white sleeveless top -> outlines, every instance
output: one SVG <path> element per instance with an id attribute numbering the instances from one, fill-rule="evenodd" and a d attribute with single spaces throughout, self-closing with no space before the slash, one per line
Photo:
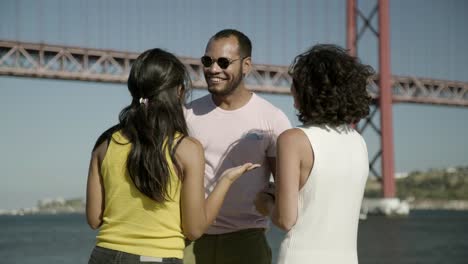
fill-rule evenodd
<path id="1" fill-rule="evenodd" d="M 299 192 L 298 207 L 298 217 L 295 225 L 287 234 L 281 245 L 278 260 L 278 264 L 310 263 L 315 264 L 358 264 L 357 249 L 357 236 L 360 208 L 369 169 L 368 156 L 366 144 L 361 135 L 352 128 L 346 125 L 336 127 L 324 126 L 318 126 L 300 127 L 308 137 L 314 154 L 314 164 L 311 172 L 305 184 Z"/>

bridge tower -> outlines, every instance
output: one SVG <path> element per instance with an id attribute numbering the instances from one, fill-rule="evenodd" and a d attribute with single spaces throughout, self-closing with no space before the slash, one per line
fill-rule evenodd
<path id="1" fill-rule="evenodd" d="M 392 85 L 391 72 L 390 53 L 389 0 L 378 0 L 375 6 L 369 15 L 365 16 L 358 6 L 357 0 L 347 0 L 347 5 L 346 9 L 347 15 L 347 24 L 346 45 L 351 55 L 357 56 L 357 53 L 359 41 L 365 31 L 370 30 L 378 40 L 378 95 L 375 102 L 375 110 L 380 109 L 380 129 L 374 125 L 372 126 L 380 136 L 380 149 L 371 160 L 370 164 L 370 168 L 373 173 L 377 175 L 377 171 L 373 167 L 377 159 L 381 157 L 381 173 L 383 196 L 385 198 L 395 198 L 394 160 L 393 127 L 392 102 Z M 378 16 L 378 31 L 371 24 L 372 19 L 376 13 Z M 363 24 L 359 31 L 357 31 L 357 21 L 358 17 L 363 20 Z M 372 122 L 372 118 L 377 111 L 373 111 L 367 119 L 366 125 Z M 358 129 L 362 131 L 365 127 Z"/>

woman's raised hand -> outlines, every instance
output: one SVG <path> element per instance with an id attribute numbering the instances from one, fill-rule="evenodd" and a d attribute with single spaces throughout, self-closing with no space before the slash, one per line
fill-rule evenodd
<path id="1" fill-rule="evenodd" d="M 235 167 L 228 169 L 224 171 L 221 177 L 221 179 L 224 178 L 232 182 L 233 182 L 239 178 L 242 175 L 247 172 L 257 168 L 261 166 L 260 164 L 246 163 L 245 164 Z"/>

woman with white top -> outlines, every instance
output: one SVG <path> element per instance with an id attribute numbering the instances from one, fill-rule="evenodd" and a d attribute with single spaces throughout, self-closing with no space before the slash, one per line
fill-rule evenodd
<path id="1" fill-rule="evenodd" d="M 293 80 L 291 91 L 294 98 L 294 105 L 298 112 L 298 116 L 303 126 L 287 130 L 280 135 L 277 142 L 277 170 L 275 195 L 269 195 L 265 192 L 259 193 L 255 202 L 258 211 L 265 215 L 270 215 L 274 224 L 287 232 L 280 249 L 278 260 L 279 264 L 311 263 L 316 264 L 330 263 L 349 264 L 357 264 L 357 233 L 360 209 L 369 169 L 367 148 L 363 137 L 351 126 L 368 115 L 371 99 L 366 89 L 369 79 L 374 73 L 371 67 L 363 64 L 356 58 L 348 55 L 344 49 L 334 45 L 317 45 L 297 56 L 290 68 L 289 72 Z"/>

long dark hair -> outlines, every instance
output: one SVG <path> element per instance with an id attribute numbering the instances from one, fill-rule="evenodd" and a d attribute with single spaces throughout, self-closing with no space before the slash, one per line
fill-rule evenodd
<path id="1" fill-rule="evenodd" d="M 296 57 L 290 67 L 289 72 L 292 78 L 295 91 L 297 95 L 299 112 L 298 116 L 300 121 L 304 123 L 339 125 L 355 123 L 369 114 L 369 107 L 371 100 L 366 88 L 371 76 L 376 72 L 368 65 L 362 64 L 359 59 L 351 56 L 347 54 L 346 50 L 338 46 L 329 44 L 320 44 L 314 46 L 310 49 Z"/>
<path id="2" fill-rule="evenodd" d="M 124 136 L 131 142 L 132 146 L 127 161 L 127 169 L 130 177 L 138 190 L 150 198 L 158 202 L 169 201 L 168 189 L 170 184 L 170 169 L 166 154 L 168 150 L 179 178 L 181 170 L 174 158 L 175 147 L 180 138 L 176 138 L 177 133 L 183 136 L 187 136 L 187 125 L 184 117 L 183 106 L 187 89 L 189 85 L 190 79 L 185 67 L 173 54 L 160 49 L 151 49 L 142 53 L 133 63 L 128 80 L 128 88 L 132 97 L 132 102 L 119 113 L 119 126 Z"/>

